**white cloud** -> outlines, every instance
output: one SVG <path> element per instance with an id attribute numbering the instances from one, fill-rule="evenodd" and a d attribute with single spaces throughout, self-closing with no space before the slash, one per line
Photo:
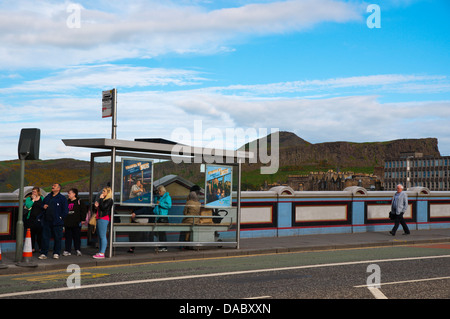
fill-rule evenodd
<path id="1" fill-rule="evenodd" d="M 181 53 L 190 52 L 214 52 L 226 50 L 231 40 L 252 34 L 262 35 L 298 31 L 325 22 L 342 23 L 352 21 L 362 21 L 361 17 L 364 12 L 360 5 L 332 0 L 297 0 L 250 4 L 238 7 L 209 10 L 197 5 L 180 5 L 175 2 L 163 1 L 129 1 L 112 4 L 101 2 L 95 9 L 88 1 L 80 12 L 80 28 L 69 28 L 66 22 L 72 12 L 66 12 L 70 2 L 38 1 L 4 1 L 0 6 L 0 40 L 2 44 L 0 51 L 0 68 L 11 69 L 29 67 L 46 67 L 53 68 L 90 63 L 102 63 L 120 59 L 140 57 L 150 57 L 171 52 Z"/>
<path id="2" fill-rule="evenodd" d="M 70 94 L 75 89 L 83 88 L 98 89 L 103 89 L 115 87 L 121 87 L 123 88 L 173 85 L 177 86 L 194 85 L 206 80 L 200 76 L 199 72 L 189 70 L 137 67 L 108 64 L 101 64 L 99 65 L 70 67 L 47 77 L 41 79 L 23 82 L 18 85 L 6 88 L 0 89 L 0 94 L 5 94 L 49 92 Z"/>
<path id="3" fill-rule="evenodd" d="M 133 90 L 140 88 L 154 88 L 170 86 L 177 88 L 202 85 L 202 88 L 191 91 L 202 93 L 214 93 L 259 96 L 281 95 L 292 93 L 311 93 L 318 96 L 341 94 L 368 94 L 385 92 L 408 93 L 427 93 L 450 92 L 450 82 L 447 76 L 440 75 L 388 74 L 346 77 L 329 79 L 296 81 L 262 84 L 238 84 L 217 87 L 205 85 L 214 83 L 213 75 L 196 70 L 180 69 L 154 68 L 139 66 L 107 64 L 96 64 L 70 67 L 40 79 L 25 81 L 8 87 L 0 88 L 0 94 L 35 93 L 74 95 L 73 91 L 80 89 L 98 90 L 115 87 Z M 14 74 L 16 81 L 22 78 L 19 74 Z"/>
<path id="4" fill-rule="evenodd" d="M 391 74 L 385 74 L 383 75 L 355 76 L 353 77 L 337 78 L 321 80 L 311 80 L 249 85 L 232 85 L 225 87 L 208 88 L 207 90 L 228 91 L 246 92 L 250 94 L 263 95 L 303 92 L 325 92 L 328 94 L 334 94 L 339 89 L 345 88 L 360 89 L 366 88 L 373 91 L 375 87 L 378 91 L 389 92 L 418 92 L 429 93 L 445 91 L 446 92 L 450 91 L 450 83 L 446 76 L 436 75 L 413 75 Z"/>

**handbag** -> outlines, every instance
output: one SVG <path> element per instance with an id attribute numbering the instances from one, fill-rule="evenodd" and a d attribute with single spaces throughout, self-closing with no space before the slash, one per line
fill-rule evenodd
<path id="1" fill-rule="evenodd" d="M 94 226 L 96 226 L 96 216 L 94 215 L 92 215 L 89 220 L 89 225 Z"/>
<path id="2" fill-rule="evenodd" d="M 96 229 L 97 220 L 96 215 L 97 214 L 92 214 L 89 220 L 88 224 L 92 226 L 93 226 L 93 228 L 92 232 L 94 233 Z"/>
<path id="3" fill-rule="evenodd" d="M 396 216 L 396 214 L 391 211 L 389 213 L 389 219 L 391 220 L 395 220 Z"/>
<path id="4" fill-rule="evenodd" d="M 222 220 L 226 215 L 227 217 L 228 211 L 226 210 L 213 209 L 213 211 L 212 215 L 216 217 L 212 217 L 213 223 L 219 224 L 217 223 L 221 223 Z M 219 214 L 221 213 L 226 213 L 223 215 Z"/>
<path id="5" fill-rule="evenodd" d="M 212 216 L 212 209 L 202 208 L 201 207 L 200 216 Z M 199 218 L 198 222 L 196 223 L 201 224 L 211 224 L 213 223 L 212 218 Z"/>

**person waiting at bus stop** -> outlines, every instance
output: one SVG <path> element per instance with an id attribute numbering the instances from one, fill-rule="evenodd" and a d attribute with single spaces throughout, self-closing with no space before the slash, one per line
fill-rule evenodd
<path id="1" fill-rule="evenodd" d="M 144 224 L 149 222 L 153 223 L 155 222 L 154 217 L 141 217 L 141 215 L 153 215 L 153 211 L 152 207 L 140 207 L 132 211 L 131 216 L 131 223 L 139 223 Z M 149 241 L 153 242 L 153 232 L 131 232 L 129 235 L 130 241 L 135 242 L 142 242 Z M 127 252 L 130 253 L 134 253 L 136 247 L 132 246 Z"/>
<path id="2" fill-rule="evenodd" d="M 155 206 L 153 210 L 153 214 L 161 216 L 166 216 L 164 217 L 158 217 L 157 220 L 158 223 L 168 223 L 168 212 L 172 205 L 172 201 L 170 195 L 166 190 L 164 186 L 161 185 L 157 187 L 157 193 L 155 197 Z M 158 237 L 160 242 L 167 242 L 166 232 L 157 232 Z M 158 248 L 158 251 L 162 252 L 167 251 L 167 247 L 163 246 Z"/>
<path id="3" fill-rule="evenodd" d="M 53 259 L 58 259 L 60 255 L 63 232 L 64 220 L 68 213 L 68 203 L 66 197 L 61 194 L 61 185 L 56 183 L 52 185 L 52 192 L 45 197 L 42 204 L 43 211 L 42 226 L 42 240 L 41 255 L 37 258 L 42 259 L 46 259 L 48 254 L 50 239 L 53 233 L 54 242 L 53 255 Z"/>
<path id="4" fill-rule="evenodd" d="M 183 215 L 186 215 L 187 217 L 183 218 L 182 223 L 190 224 L 190 225 L 194 224 L 194 218 L 192 217 L 188 217 L 190 214 L 191 216 L 200 215 L 201 208 L 201 204 L 195 191 L 191 191 L 189 194 L 183 211 Z M 190 232 L 181 232 L 179 237 L 179 241 L 190 241 Z M 185 247 L 180 247 L 183 248 Z"/>
<path id="5" fill-rule="evenodd" d="M 105 258 L 105 252 L 108 244 L 107 239 L 107 233 L 108 225 L 111 219 L 111 214 L 113 203 L 113 195 L 111 187 L 105 187 L 99 197 L 98 201 L 96 201 L 94 205 L 97 209 L 97 229 L 99 240 L 99 252 L 92 257 L 96 259 L 101 259 Z"/>
<path id="6" fill-rule="evenodd" d="M 42 212 L 42 202 L 44 198 L 41 194 L 39 187 L 33 187 L 31 196 L 27 197 L 25 202 L 25 206 L 26 212 L 23 217 L 24 219 L 24 229 L 30 228 L 31 233 L 32 251 L 36 251 L 36 244 L 41 250 L 42 246 L 42 226 L 41 222 Z"/>
<path id="7" fill-rule="evenodd" d="M 69 211 L 67 216 L 64 221 L 65 235 L 65 249 L 62 256 L 71 256 L 72 240 L 74 247 L 77 256 L 81 256 L 81 224 L 86 218 L 86 206 L 82 204 L 78 196 L 78 190 L 75 188 L 71 188 L 68 192 L 68 205 Z"/>

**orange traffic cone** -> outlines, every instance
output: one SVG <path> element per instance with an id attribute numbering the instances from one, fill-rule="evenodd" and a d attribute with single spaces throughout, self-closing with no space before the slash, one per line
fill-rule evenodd
<path id="1" fill-rule="evenodd" d="M 1 246 L 0 244 L 0 269 L 4 269 L 9 267 L 8 266 L 3 264 L 2 263 L 1 247 Z"/>
<path id="2" fill-rule="evenodd" d="M 22 261 L 16 264 L 17 266 L 32 267 L 37 267 L 37 264 L 32 261 L 32 249 L 31 236 L 31 232 L 29 228 L 27 230 L 24 246 L 22 258 Z"/>

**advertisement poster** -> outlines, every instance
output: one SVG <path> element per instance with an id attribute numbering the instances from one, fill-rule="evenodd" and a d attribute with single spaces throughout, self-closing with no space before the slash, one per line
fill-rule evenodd
<path id="1" fill-rule="evenodd" d="M 153 161 L 146 159 L 126 158 L 122 158 L 121 205 L 130 206 L 151 206 L 153 198 L 152 188 L 153 180 Z"/>
<path id="2" fill-rule="evenodd" d="M 232 167 L 227 166 L 207 165 L 206 168 L 205 207 L 212 208 L 227 208 L 232 206 L 232 198 L 231 194 L 232 190 Z"/>

